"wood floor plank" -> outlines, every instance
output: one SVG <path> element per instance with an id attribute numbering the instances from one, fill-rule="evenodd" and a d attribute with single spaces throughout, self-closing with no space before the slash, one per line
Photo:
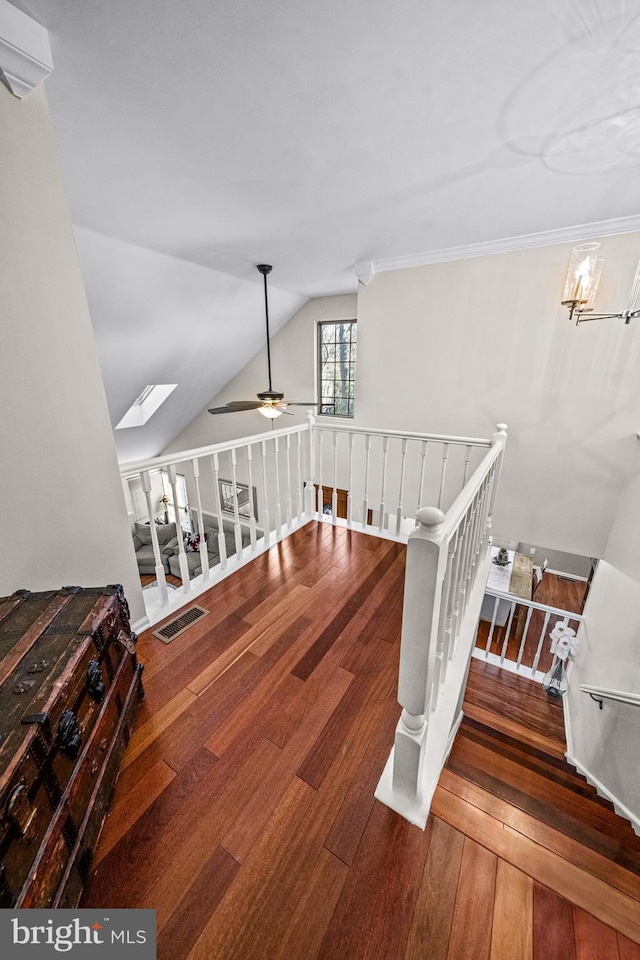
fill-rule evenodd
<path id="1" fill-rule="evenodd" d="M 149 807 L 177 775 L 164 761 L 159 761 L 129 789 L 116 789 L 110 809 L 101 831 L 99 843 L 93 858 L 93 864 L 97 865 Z"/>
<path id="2" fill-rule="evenodd" d="M 227 832 L 222 841 L 223 847 L 240 863 L 245 861 L 294 774 L 308 748 L 309 743 L 314 743 L 353 680 L 353 676 L 339 667 L 323 687 L 317 690 L 314 704 L 310 703 L 303 720 L 288 742 L 259 788 L 248 803 L 242 823 L 238 823 Z"/>
<path id="3" fill-rule="evenodd" d="M 440 820 L 430 817 L 426 828 L 429 832 L 428 851 L 413 915 L 411 921 L 404 960 L 447 960 L 465 836 Z"/>
<path id="4" fill-rule="evenodd" d="M 447 954 L 447 960 L 457 960 L 464 957 L 474 957 L 474 960 L 489 960 L 491 945 L 491 934 L 496 880 L 497 858 L 495 854 L 468 837 L 465 837 L 452 925 Z"/>
<path id="5" fill-rule="evenodd" d="M 176 907 L 184 899 L 190 900 L 199 897 L 198 887 L 194 887 L 195 879 L 204 868 L 213 846 L 219 847 L 221 839 L 234 823 L 241 818 L 246 807 L 279 756 L 279 748 L 269 741 L 261 739 L 239 769 L 231 771 L 219 790 L 212 796 L 206 815 L 183 831 L 182 841 L 148 893 L 148 901 L 152 903 L 156 911 L 158 930 L 162 930 L 166 924 L 172 920 Z"/>
<path id="6" fill-rule="evenodd" d="M 230 960 L 235 957 L 245 960 L 261 960 L 274 954 L 293 918 L 297 904 L 303 896 L 321 850 L 310 837 L 309 811 L 315 791 L 302 781 L 294 779 L 281 799 L 258 843 L 189 954 L 189 960 Z M 302 872 L 301 863 L 308 869 Z"/>
<path id="7" fill-rule="evenodd" d="M 404 955 L 409 929 L 428 845 L 428 836 L 387 808 L 376 802 L 330 924 L 319 951 L 317 960 L 334 960 L 340 956 L 353 960 L 386 960 Z"/>
<path id="8" fill-rule="evenodd" d="M 519 809 L 501 798 L 445 768 L 441 775 L 439 783 L 445 789 L 465 800 L 537 843 L 547 848 L 572 863 L 620 890 L 631 898 L 640 900 L 640 881 L 638 876 L 558 830 Z"/>
<path id="9" fill-rule="evenodd" d="M 438 786 L 434 795 L 432 813 L 486 847 L 542 884 L 613 927 L 635 941 L 640 943 L 640 916 L 637 902 L 609 885 L 513 830 L 471 805 Z"/>
<path id="10" fill-rule="evenodd" d="M 604 924 L 593 916 L 574 906 L 573 911 L 573 918 L 576 952 L 576 960 L 619 960 L 618 940 L 616 932 L 610 927 Z"/>
<path id="11" fill-rule="evenodd" d="M 500 858 L 497 864 L 496 885 L 492 928 L 490 960 L 533 960 L 533 881 L 524 873 Z"/>
<path id="12" fill-rule="evenodd" d="M 270 960 L 315 960 L 327 928 L 343 888 L 348 872 L 348 867 L 324 847 L 310 875 L 308 886 L 297 903 L 295 911 L 278 947 Z"/>
<path id="13" fill-rule="evenodd" d="M 189 954 L 203 929 L 235 878 L 240 867 L 221 847 L 215 847 L 212 854 L 208 856 L 205 863 L 188 888 L 189 893 L 194 886 L 198 892 L 197 896 L 182 896 L 169 922 L 157 935 L 157 960 L 184 960 Z"/>
<path id="14" fill-rule="evenodd" d="M 534 883 L 533 897 L 534 907 L 534 960 L 576 960 L 575 938 L 573 923 L 573 912 L 570 903 L 539 883 Z"/>
<path id="15" fill-rule="evenodd" d="M 640 944 L 634 942 L 625 937 L 621 933 L 617 933 L 617 937 L 619 956 L 619 960 L 640 960 Z"/>
<path id="16" fill-rule="evenodd" d="M 124 769 L 136 760 L 138 756 L 172 724 L 180 715 L 186 711 L 196 698 L 194 693 L 185 688 L 177 693 L 166 705 L 150 716 L 145 716 L 146 712 L 145 701 L 140 709 L 140 715 L 141 724 L 137 724 L 125 754 L 122 765 Z"/>

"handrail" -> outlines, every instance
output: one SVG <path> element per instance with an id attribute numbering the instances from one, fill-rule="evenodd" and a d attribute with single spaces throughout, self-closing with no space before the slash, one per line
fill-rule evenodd
<path id="1" fill-rule="evenodd" d="M 640 694 L 618 691 L 591 685 L 581 684 L 579 690 L 588 694 L 603 698 L 636 706 L 640 706 Z"/>
<path id="2" fill-rule="evenodd" d="M 120 465 L 120 475 L 124 478 L 144 470 L 155 470 L 171 464 L 199 458 L 209 455 L 228 451 L 275 438 L 309 431 L 309 424 L 305 423 L 249 436 L 196 448 L 136 461 L 131 461 Z"/>
<path id="3" fill-rule="evenodd" d="M 443 537 L 452 531 L 456 530 L 462 518 L 472 502 L 482 478 L 487 475 L 493 463 L 500 455 L 504 448 L 504 442 L 497 442 L 492 444 L 485 456 L 450 507 L 446 512 L 446 516 L 442 528 Z"/>
<path id="4" fill-rule="evenodd" d="M 552 614 L 559 615 L 582 623 L 586 619 L 582 614 L 576 613 L 559 608 L 539 603 L 535 601 L 526 599 L 512 593 L 500 591 L 487 587 L 484 595 L 488 595 L 526 606 Z"/>
<path id="5" fill-rule="evenodd" d="M 364 427 L 348 424 L 319 422 L 315 420 L 315 428 L 321 430 L 361 434 L 365 435 L 393 437 L 457 444 L 463 446 L 491 447 L 493 440 L 482 438 L 471 438 L 448 435 L 443 435 Z"/>

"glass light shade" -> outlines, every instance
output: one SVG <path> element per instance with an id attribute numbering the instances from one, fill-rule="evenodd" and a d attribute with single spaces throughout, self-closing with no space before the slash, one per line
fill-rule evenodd
<path id="1" fill-rule="evenodd" d="M 265 417 L 271 419 L 275 419 L 281 415 L 283 411 L 273 406 L 266 406 L 258 407 L 258 411 Z"/>
<path id="2" fill-rule="evenodd" d="M 595 297 L 604 261 L 597 256 L 600 247 L 600 243 L 590 243 L 576 246 L 572 251 L 564 292 L 563 302 L 574 302 L 583 306 L 590 304 Z"/>

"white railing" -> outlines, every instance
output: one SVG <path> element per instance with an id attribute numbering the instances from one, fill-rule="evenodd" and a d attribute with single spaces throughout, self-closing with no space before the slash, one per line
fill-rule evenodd
<path id="1" fill-rule="evenodd" d="M 314 472 L 317 476 L 316 507 L 318 513 L 322 513 L 321 490 L 330 490 L 331 517 L 336 518 L 338 494 L 341 489 L 347 493 L 346 521 L 349 526 L 355 525 L 398 537 L 413 528 L 418 510 L 428 503 L 445 510 L 465 486 L 469 476 L 491 444 L 490 440 L 368 428 L 357 428 L 345 423 L 337 423 L 330 426 L 313 422 L 313 456 Z"/>
<path id="2" fill-rule="evenodd" d="M 474 647 L 474 656 L 514 672 L 525 673 L 541 683 L 544 673 L 538 669 L 544 648 L 545 638 L 558 622 L 577 630 L 584 617 L 580 614 L 517 597 L 512 594 L 485 588 L 485 596 L 493 601 L 490 620 L 485 621 L 489 625 L 486 639 L 479 637 L 481 627 L 479 622 Z M 518 645 L 515 659 L 507 657 L 509 644 L 512 639 Z M 496 628 L 505 627 L 504 634 L 498 638 Z M 502 619 L 506 612 L 506 621 L 501 626 L 497 619 Z"/>
<path id="3" fill-rule="evenodd" d="M 210 585 L 313 518 L 358 528 L 367 532 L 406 541 L 421 505 L 431 502 L 445 509 L 466 486 L 469 474 L 491 446 L 491 440 L 353 427 L 350 423 L 318 423 L 310 412 L 306 423 L 219 444 L 124 464 L 121 470 L 133 531 L 152 542 L 137 546 L 138 569 L 154 578 L 153 586 L 144 589 L 145 606 L 151 622 L 184 603 Z M 338 497 L 347 498 L 343 517 L 338 508 Z M 170 541 L 165 521 L 174 524 Z"/>
<path id="4" fill-rule="evenodd" d="M 487 545 L 506 440 L 506 426 L 499 425 L 489 451 L 446 513 L 436 507 L 422 508 L 417 515 L 418 525 L 408 539 L 401 645 L 398 699 L 403 709 L 396 732 L 394 746 L 376 791 L 376 797 L 414 823 L 424 827 L 437 781 L 461 718 L 461 704 L 488 567 Z"/>
<path id="5" fill-rule="evenodd" d="M 220 444 L 122 465 L 121 473 L 135 533 L 148 524 L 153 557 L 148 549 L 144 557 L 153 567 L 145 569 L 138 553 L 139 570 L 155 575 L 154 589 L 144 595 L 147 614 L 154 619 L 163 608 L 180 606 L 194 590 L 207 588 L 213 581 L 270 546 L 309 519 L 304 506 L 304 487 L 308 482 L 311 455 L 308 423 Z M 175 525 L 175 537 L 166 543 L 158 539 L 166 525 L 158 523 L 166 510 L 161 498 L 168 486 L 171 492 L 172 514 L 167 519 Z M 186 510 L 178 505 L 177 475 L 184 477 L 188 502 Z M 180 579 L 182 585 L 170 594 L 166 579 L 169 574 Z M 196 551 L 188 551 L 188 532 L 191 527 Z"/>

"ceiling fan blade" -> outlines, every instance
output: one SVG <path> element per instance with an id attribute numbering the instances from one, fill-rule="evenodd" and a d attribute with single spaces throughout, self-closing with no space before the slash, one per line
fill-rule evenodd
<path id="1" fill-rule="evenodd" d="M 305 406 L 317 406 L 320 404 L 316 401 L 308 402 L 284 401 L 286 405 Z"/>
<path id="2" fill-rule="evenodd" d="M 260 401 L 233 401 L 224 406 L 209 409 L 208 412 L 214 414 L 234 412 L 257 409 L 263 405 Z"/>

